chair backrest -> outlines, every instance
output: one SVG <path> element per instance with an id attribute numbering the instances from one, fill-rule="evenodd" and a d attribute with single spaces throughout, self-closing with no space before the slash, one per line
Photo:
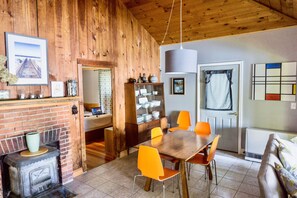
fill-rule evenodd
<path id="1" fill-rule="evenodd" d="M 207 122 L 197 122 L 194 130 L 196 134 L 201 135 L 210 135 L 211 133 L 211 128 L 209 123 Z"/>
<path id="2" fill-rule="evenodd" d="M 140 147 L 139 145 L 138 160 L 138 168 L 141 172 L 143 176 L 148 177 L 153 179 L 158 180 L 160 176 L 164 176 L 164 171 L 163 167 L 159 153 L 157 149 L 152 147 L 146 146 L 141 145 Z"/>
<path id="3" fill-rule="evenodd" d="M 207 161 L 209 161 L 209 162 L 213 160 L 215 155 L 216 150 L 218 145 L 218 140 L 219 142 L 220 135 L 217 135 L 214 139 L 211 145 L 211 146 L 208 156 Z"/>
<path id="4" fill-rule="evenodd" d="M 151 130 L 151 139 L 152 139 L 159 136 L 163 136 L 163 133 L 161 128 L 160 127 L 156 127 L 152 129 Z"/>
<path id="5" fill-rule="evenodd" d="M 190 113 L 189 111 L 180 111 L 177 121 L 177 124 L 180 126 L 178 127 L 186 130 L 191 126 L 191 122 Z"/>

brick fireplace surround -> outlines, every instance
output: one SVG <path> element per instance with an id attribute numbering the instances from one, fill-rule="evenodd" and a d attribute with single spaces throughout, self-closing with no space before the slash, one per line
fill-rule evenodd
<path id="1" fill-rule="evenodd" d="M 40 132 L 41 136 L 41 146 L 52 142 L 58 142 L 58 146 L 60 151 L 60 155 L 58 161 L 61 175 L 60 176 L 62 184 L 65 184 L 73 180 L 73 168 L 71 152 L 70 125 L 71 107 L 72 106 L 63 104 L 64 105 L 58 105 L 42 107 L 26 108 L 6 110 L 0 110 L 0 156 L 16 152 L 27 149 L 24 136 L 27 132 L 36 131 Z M 2 182 L 1 173 L 0 176 L 0 198 L 3 198 Z"/>

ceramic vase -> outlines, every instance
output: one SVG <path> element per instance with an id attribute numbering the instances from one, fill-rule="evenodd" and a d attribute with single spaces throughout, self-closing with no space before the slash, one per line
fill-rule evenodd
<path id="1" fill-rule="evenodd" d="M 27 146 L 30 152 L 33 153 L 39 151 L 40 141 L 40 134 L 37 132 L 31 132 L 26 134 L 26 140 Z"/>
<path id="2" fill-rule="evenodd" d="M 158 78 L 153 74 L 150 78 L 150 82 L 153 83 L 154 83 L 158 82 Z"/>

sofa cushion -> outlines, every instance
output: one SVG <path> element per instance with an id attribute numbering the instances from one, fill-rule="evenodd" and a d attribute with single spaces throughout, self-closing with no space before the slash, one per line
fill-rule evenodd
<path id="1" fill-rule="evenodd" d="M 286 189 L 286 190 L 291 197 L 296 198 L 297 198 L 297 179 L 288 171 L 283 167 L 277 163 L 275 163 L 275 168 L 279 177 L 279 178 L 281 181 L 281 182 Z"/>
<path id="2" fill-rule="evenodd" d="M 292 155 L 297 158 L 297 144 L 294 143 L 290 141 L 278 138 L 275 139 L 280 143 L 280 146 L 285 147 L 291 154 Z"/>
<path id="3" fill-rule="evenodd" d="M 279 157 L 285 169 L 289 171 L 293 176 L 297 178 L 297 159 L 296 154 L 294 154 L 288 149 L 289 148 L 282 145 L 284 144 L 280 144 L 279 148 Z"/>

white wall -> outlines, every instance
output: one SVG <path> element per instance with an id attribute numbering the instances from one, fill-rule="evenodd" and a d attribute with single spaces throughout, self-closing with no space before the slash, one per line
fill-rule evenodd
<path id="1" fill-rule="evenodd" d="M 235 61 L 244 61 L 243 72 L 244 76 L 243 81 L 243 101 L 244 105 L 243 112 L 243 127 L 254 127 L 297 132 L 297 124 L 295 124 L 297 117 L 297 110 L 290 110 L 290 102 L 270 101 L 257 101 L 251 100 L 251 64 L 256 63 L 269 63 L 276 62 L 297 61 L 297 27 L 285 28 L 241 35 L 224 37 L 199 41 L 184 43 L 184 48 L 195 49 L 198 51 L 198 64 Z M 171 113 L 177 110 L 190 110 L 192 118 L 192 125 L 194 125 L 196 120 L 196 74 L 178 75 L 172 75 L 164 74 L 164 63 L 165 51 L 179 47 L 179 45 L 169 45 L 160 47 L 161 67 L 161 77 L 165 87 L 166 111 L 166 115 L 170 117 Z M 182 96 L 170 95 L 170 77 L 186 77 L 186 95 Z"/>
<path id="2" fill-rule="evenodd" d="M 83 87 L 84 103 L 99 103 L 99 86 L 98 75 L 98 71 L 84 70 L 83 71 Z"/>

